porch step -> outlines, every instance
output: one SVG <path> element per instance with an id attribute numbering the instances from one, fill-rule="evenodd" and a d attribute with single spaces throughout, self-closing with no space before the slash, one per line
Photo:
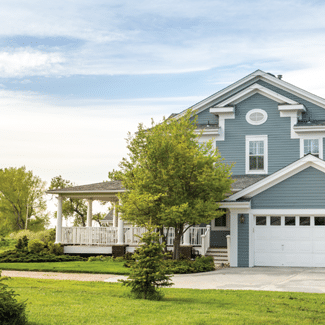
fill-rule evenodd
<path id="1" fill-rule="evenodd" d="M 227 264 L 229 263 L 228 259 L 228 255 L 227 248 L 209 248 L 207 251 L 205 256 L 212 256 L 214 260 L 214 264 L 216 265 L 221 264 Z"/>

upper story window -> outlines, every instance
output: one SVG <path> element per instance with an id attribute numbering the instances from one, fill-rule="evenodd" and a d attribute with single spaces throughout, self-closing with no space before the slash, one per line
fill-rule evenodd
<path id="1" fill-rule="evenodd" d="M 262 135 L 260 136 L 246 136 L 246 174 L 268 174 L 268 146 L 267 135 Z"/>
<path id="2" fill-rule="evenodd" d="M 311 154 L 319 158 L 323 159 L 323 138 L 321 137 L 310 137 L 308 138 L 301 138 L 300 141 L 300 157 L 302 157 L 308 154 Z"/>
<path id="3" fill-rule="evenodd" d="M 267 115 L 266 111 L 265 111 L 261 109 L 252 109 L 246 114 L 246 118 L 247 122 L 253 125 L 260 125 L 266 122 L 268 116 Z"/>

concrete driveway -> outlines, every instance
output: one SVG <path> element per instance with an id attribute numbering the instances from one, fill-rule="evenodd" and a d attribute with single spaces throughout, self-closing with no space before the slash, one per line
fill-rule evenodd
<path id="1" fill-rule="evenodd" d="M 174 283 L 173 288 L 209 289 L 222 289 L 245 290 L 285 291 L 296 292 L 325 293 L 325 268 L 305 268 L 283 267 L 256 267 L 252 268 L 226 268 L 215 271 L 204 273 L 181 275 L 176 275 L 171 279 Z M 118 278 L 127 278 L 119 276 L 114 276 L 104 281 L 109 282 L 116 282 Z"/>

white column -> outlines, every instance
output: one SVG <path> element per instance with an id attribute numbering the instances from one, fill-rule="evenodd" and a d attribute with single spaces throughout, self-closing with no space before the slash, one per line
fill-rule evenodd
<path id="1" fill-rule="evenodd" d="M 114 203 L 113 208 L 113 227 L 117 227 L 118 222 L 117 217 L 117 212 L 116 203 Z"/>
<path id="2" fill-rule="evenodd" d="M 188 228 L 183 235 L 184 236 L 183 239 L 184 237 L 183 245 L 185 246 L 189 246 L 190 244 L 190 228 Z M 190 225 L 186 224 L 185 227 L 186 228 Z"/>
<path id="3" fill-rule="evenodd" d="M 230 266 L 233 267 L 237 267 L 237 259 L 238 253 L 237 249 L 238 225 L 238 215 L 239 211 L 234 209 L 230 209 L 230 234 L 231 238 L 230 253 Z"/>
<path id="4" fill-rule="evenodd" d="M 62 197 L 60 196 L 58 196 L 58 203 L 57 218 L 56 235 L 56 243 L 61 243 L 62 239 Z"/>
<path id="5" fill-rule="evenodd" d="M 87 219 L 87 227 L 92 227 L 92 201 L 90 198 L 88 201 Z"/>
<path id="6" fill-rule="evenodd" d="M 230 235 L 228 235 L 226 236 L 227 240 L 227 251 L 228 259 L 228 263 L 230 263 L 230 251 L 231 243 L 231 239 Z"/>
<path id="7" fill-rule="evenodd" d="M 120 245 L 124 245 L 124 222 L 121 218 L 119 213 L 118 222 L 118 243 L 116 244 Z"/>

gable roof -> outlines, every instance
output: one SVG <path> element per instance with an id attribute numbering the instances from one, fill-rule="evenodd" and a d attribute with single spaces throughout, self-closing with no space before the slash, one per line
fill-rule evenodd
<path id="1" fill-rule="evenodd" d="M 269 73 L 267 73 L 261 70 L 257 70 L 225 88 L 206 98 L 194 105 L 183 111 L 175 116 L 177 118 L 181 117 L 185 112 L 189 109 L 195 110 L 195 115 L 210 107 L 216 105 L 220 101 L 222 97 L 227 97 L 227 95 L 231 96 L 231 92 L 235 91 L 237 87 L 238 88 L 246 83 L 261 80 L 286 91 L 308 101 L 317 105 L 325 109 L 325 99 L 311 93 L 278 78 Z"/>
<path id="2" fill-rule="evenodd" d="M 245 198 L 250 198 L 285 180 L 307 168 L 312 167 L 317 169 L 325 173 L 325 162 L 321 159 L 314 156 L 310 154 L 298 160 L 274 173 L 269 176 L 242 190 L 228 197 L 225 201 L 234 201 Z"/>

